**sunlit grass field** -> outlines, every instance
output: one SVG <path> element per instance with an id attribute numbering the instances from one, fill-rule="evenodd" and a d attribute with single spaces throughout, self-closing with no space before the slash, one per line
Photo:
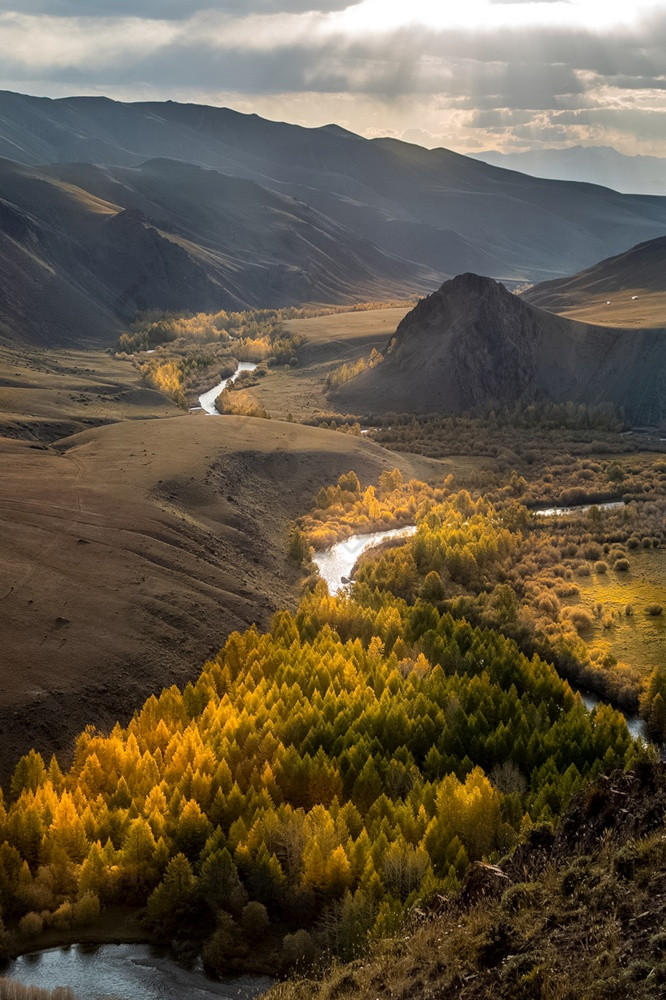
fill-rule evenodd
<path id="1" fill-rule="evenodd" d="M 631 664 L 648 675 L 655 666 L 666 666 L 666 561 L 663 550 L 640 550 L 628 552 L 629 572 L 615 571 L 609 563 L 607 573 L 592 571 L 590 577 L 577 577 L 576 582 L 580 589 L 580 598 L 569 603 L 584 607 L 594 619 L 594 625 L 583 636 L 592 651 L 602 658 L 610 654 L 617 660 Z M 651 605 L 659 605 L 664 609 L 661 615 L 650 615 L 647 610 Z"/>

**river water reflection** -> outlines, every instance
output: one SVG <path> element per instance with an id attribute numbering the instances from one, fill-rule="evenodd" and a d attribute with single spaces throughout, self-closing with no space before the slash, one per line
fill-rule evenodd
<path id="1" fill-rule="evenodd" d="M 593 506 L 600 510 L 611 510 L 620 509 L 627 505 L 622 501 L 611 501 L 594 504 L 584 504 L 565 507 L 553 507 L 534 510 L 534 515 L 542 517 L 566 516 L 577 513 L 582 514 L 587 513 Z"/>
<path id="2" fill-rule="evenodd" d="M 26 985 L 52 990 L 58 987 L 69 987 L 78 1000 L 100 1000 L 110 998 L 121 1000 L 253 1000 L 272 986 L 272 980 L 266 977 L 249 976 L 237 977 L 221 982 L 209 979 L 199 966 L 191 970 L 179 965 L 165 954 L 145 944 L 121 944 L 123 945 L 77 946 L 49 950 L 19 957 L 6 972 L 7 977 Z"/>
<path id="3" fill-rule="evenodd" d="M 257 364 L 249 362 L 240 362 L 234 374 L 222 380 L 209 390 L 199 396 L 199 406 L 207 415 L 219 415 L 214 403 L 218 397 L 227 386 L 235 381 L 243 371 L 252 371 L 257 368 Z"/>
<path id="4" fill-rule="evenodd" d="M 347 582 L 355 564 L 362 553 L 388 540 L 412 536 L 416 531 L 416 525 L 409 525 L 400 528 L 353 535 L 323 551 L 315 553 L 314 561 L 318 568 L 320 576 L 326 581 L 331 596 L 337 594 Z"/>

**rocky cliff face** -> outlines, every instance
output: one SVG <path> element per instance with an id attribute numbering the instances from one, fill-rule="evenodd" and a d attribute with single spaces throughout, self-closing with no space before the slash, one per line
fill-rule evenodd
<path id="1" fill-rule="evenodd" d="M 594 405 L 609 403 L 625 409 L 633 419 L 659 424 L 666 408 L 666 331 L 628 331 L 578 323 L 549 314 L 527 303 L 491 279 L 465 273 L 443 284 L 439 290 L 420 302 L 402 321 L 386 349 L 384 362 L 347 383 L 336 393 L 336 404 L 353 412 L 376 410 L 403 412 L 461 412 L 518 402 L 573 402 Z"/>

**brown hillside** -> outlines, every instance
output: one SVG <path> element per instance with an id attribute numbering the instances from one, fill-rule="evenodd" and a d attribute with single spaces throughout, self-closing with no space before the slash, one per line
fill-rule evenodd
<path id="1" fill-rule="evenodd" d="M 184 163 L 157 160 L 134 168 L 100 168 L 87 165 L 35 168 L 0 159 L 0 342 L 24 342 L 46 346 L 111 344 L 139 311 L 153 309 L 172 311 L 214 311 L 261 306 L 276 307 L 310 301 L 339 302 L 409 295 L 434 283 L 427 271 L 384 253 L 303 204 L 250 182 Z"/>
<path id="2" fill-rule="evenodd" d="M 231 416 L 220 418 L 183 414 L 169 418 L 129 420 L 90 429 L 45 447 L 32 440 L 0 438 L 0 535 L 2 539 L 0 590 L 3 643 L 0 672 L 0 782 L 19 757 L 33 745 L 45 753 L 68 750 L 71 738 L 89 722 L 102 726 L 124 718 L 153 691 L 197 677 L 206 657 L 217 650 L 232 630 L 267 624 L 271 614 L 295 601 L 298 573 L 287 559 L 287 537 L 291 520 L 306 511 L 317 489 L 354 467 L 365 482 L 376 481 L 384 469 L 400 465 L 406 477 L 428 477 L 438 466 L 428 460 L 395 456 L 369 441 L 292 423 Z"/>

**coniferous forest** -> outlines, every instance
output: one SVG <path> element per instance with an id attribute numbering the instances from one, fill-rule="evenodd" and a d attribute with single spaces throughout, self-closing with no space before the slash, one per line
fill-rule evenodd
<path id="1" fill-rule="evenodd" d="M 194 683 L 150 697 L 124 729 L 118 724 L 108 736 L 89 727 L 80 736 L 68 766 L 33 751 L 19 760 L 0 814 L 0 894 L 5 948 L 52 928 L 65 932 L 94 921 L 101 910 L 128 905 L 141 912 L 145 929 L 183 954 L 202 952 L 206 968 L 219 974 L 247 967 L 256 940 L 270 941 L 269 966 L 274 972 L 309 967 L 318 959 L 352 959 L 374 941 L 396 932 L 409 909 L 423 897 L 456 890 L 472 862 L 501 857 L 532 827 L 557 818 L 583 783 L 625 764 L 634 751 L 623 717 L 607 705 L 590 713 L 548 660 L 523 649 L 500 629 L 517 618 L 516 598 L 500 575 L 529 537 L 529 513 L 511 500 L 496 508 L 488 501 L 415 481 L 405 484 L 396 470 L 365 491 L 353 472 L 316 497 L 311 512 L 294 531 L 288 546 L 307 575 L 297 611 L 276 613 L 268 630 L 232 634 Z M 310 570 L 311 541 L 343 537 L 371 521 L 387 525 L 417 519 L 416 534 L 363 561 L 352 589 L 334 597 Z M 473 626 L 464 614 L 463 592 L 490 592 L 496 627 Z"/>

